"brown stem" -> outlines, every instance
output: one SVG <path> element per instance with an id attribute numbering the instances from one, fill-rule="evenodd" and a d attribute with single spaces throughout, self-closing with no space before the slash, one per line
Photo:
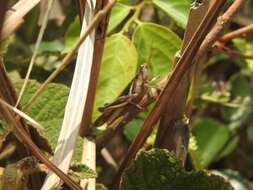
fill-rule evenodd
<path id="1" fill-rule="evenodd" d="M 231 40 L 237 37 L 243 36 L 248 33 L 253 32 L 253 24 L 250 24 L 250 25 L 243 27 L 237 30 L 231 32 L 225 35 L 218 40 L 222 42 L 223 42 L 223 43 Z"/>
<path id="2" fill-rule="evenodd" d="M 94 52 L 93 57 L 93 61 L 91 70 L 90 81 L 89 85 L 88 90 L 87 98 L 85 106 L 81 125 L 80 130 L 80 134 L 82 137 L 86 134 L 87 134 L 89 126 L 91 122 L 91 120 L 96 90 L 96 86 L 99 74 L 100 66 L 101 64 L 104 47 L 106 35 L 107 28 L 109 20 L 110 10 L 105 17 L 102 20 L 99 25 L 99 27 L 96 31 L 95 38 Z M 107 3 L 108 0 L 102 0 L 98 1 L 97 0 L 96 8 L 96 12 L 104 8 Z"/>
<path id="3" fill-rule="evenodd" d="M 85 10 L 85 6 L 86 0 L 76 0 L 76 5 L 78 10 L 80 21 L 80 23 L 82 23 L 84 15 Z"/>
<path id="4" fill-rule="evenodd" d="M 230 22 L 232 18 L 235 14 L 241 7 L 245 0 L 235 0 L 233 3 L 222 16 L 218 18 L 218 20 L 216 24 L 208 34 L 204 41 L 203 42 L 198 52 L 196 59 L 197 60 L 204 55 L 207 50 L 213 45 L 216 40 L 218 40 L 220 34 L 224 28 L 224 26 Z"/>
<path id="5" fill-rule="evenodd" d="M 223 52 L 227 54 L 232 57 L 234 57 L 246 59 L 253 59 L 253 55 L 246 55 L 239 52 L 226 46 L 222 43 L 218 42 L 216 42 L 214 48 L 217 48 L 215 49 Z"/>
<path id="6" fill-rule="evenodd" d="M 189 133 L 188 135 L 180 129 L 186 128 L 186 123 L 182 122 L 185 113 L 187 98 L 189 91 L 190 84 L 194 75 L 193 70 L 194 68 L 198 68 L 198 65 L 194 65 L 196 66 L 186 73 L 182 81 L 180 82 L 174 97 L 167 103 L 166 110 L 162 114 L 160 121 L 155 143 L 155 146 L 159 148 L 165 148 L 175 153 L 182 162 L 184 164 L 187 153 L 187 146 L 188 148 L 187 142 L 190 140 L 188 139 Z M 203 18 L 211 6 L 211 0 L 206 0 L 199 4 L 196 0 L 191 8 L 189 13 L 187 26 L 184 37 L 181 52 L 183 52 L 186 47 L 197 29 Z M 185 149 L 184 154 L 181 150 Z M 181 130 L 184 133 L 179 134 Z M 175 61 L 176 63 L 178 58 L 176 58 Z"/>
<path id="7" fill-rule="evenodd" d="M 182 79 L 186 72 L 191 68 L 193 61 L 200 46 L 211 27 L 217 17 L 223 6 L 226 0 L 217 0 L 207 13 L 202 22 L 193 36 L 185 50 L 180 58 L 177 63 L 175 68 L 172 73 L 166 85 L 154 107 L 151 112 L 145 120 L 143 125 L 139 133 L 132 143 L 126 156 L 123 162 L 120 167 L 119 171 L 113 181 L 111 190 L 119 190 L 120 184 L 121 176 L 124 170 L 135 156 L 138 151 L 141 148 L 152 131 L 155 124 L 160 117 L 161 113 L 164 109 L 167 104 L 169 99 L 174 95 L 174 93 L 178 86 L 178 84 Z"/>
<path id="8" fill-rule="evenodd" d="M 1 1 L 0 4 L 0 35 L 1 35 L 2 27 L 4 22 L 5 14 L 7 10 L 7 7 L 8 1 Z M 0 38 L 1 40 L 1 37 Z"/>

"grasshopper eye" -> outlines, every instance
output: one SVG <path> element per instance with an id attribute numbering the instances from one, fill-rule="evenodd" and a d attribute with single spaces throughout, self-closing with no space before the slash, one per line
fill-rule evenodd
<path id="1" fill-rule="evenodd" d="M 148 65 L 146 64 L 142 64 L 140 67 L 141 70 L 145 70 L 143 69 L 147 70 L 148 69 Z"/>

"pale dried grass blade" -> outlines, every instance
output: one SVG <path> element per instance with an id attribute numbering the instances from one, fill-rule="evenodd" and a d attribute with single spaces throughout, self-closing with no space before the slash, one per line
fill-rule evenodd
<path id="1" fill-rule="evenodd" d="M 25 113 L 13 106 L 4 101 L 5 100 L 0 99 L 0 104 L 1 104 L 5 106 L 9 109 L 11 110 L 27 121 L 34 127 L 38 129 L 39 131 L 43 131 L 44 129 L 39 123 Z"/>
<path id="2" fill-rule="evenodd" d="M 43 18 L 42 26 L 41 26 L 38 37 L 36 42 L 34 51 L 31 59 L 29 65 L 27 73 L 25 77 L 25 79 L 18 97 L 18 99 L 15 106 L 17 107 L 19 104 L 21 100 L 24 93 L 26 87 L 28 83 L 29 78 L 33 68 L 38 52 L 40 45 L 46 29 L 49 17 L 52 7 L 54 0 L 43 0 L 47 2 L 47 8 Z"/>
<path id="3" fill-rule="evenodd" d="M 83 146 L 82 159 L 81 163 L 84 164 L 89 167 L 95 171 L 96 169 L 96 145 L 94 141 L 95 140 L 87 139 L 89 138 L 84 138 L 83 142 Z M 87 190 L 95 190 L 96 188 L 96 180 L 95 178 L 91 178 L 89 179 L 85 179 L 81 181 L 81 187 Z"/>
<path id="4" fill-rule="evenodd" d="M 95 35 L 94 28 L 88 37 L 84 42 L 79 49 L 77 59 L 75 71 L 71 87 L 70 93 L 66 107 L 65 115 L 57 145 L 53 159 L 53 163 L 58 167 L 66 174 L 69 168 L 78 134 L 84 108 L 88 91 L 88 87 L 90 79 L 91 67 L 92 67 Z M 94 15 L 94 8 L 88 0 L 85 7 L 85 14 L 84 19 L 82 25 L 82 30 L 81 35 L 84 33 L 91 22 Z M 58 187 L 60 183 L 60 179 L 53 173 L 49 172 L 45 182 L 41 190 L 53 189 Z M 93 0 L 94 5 L 95 1 Z"/>

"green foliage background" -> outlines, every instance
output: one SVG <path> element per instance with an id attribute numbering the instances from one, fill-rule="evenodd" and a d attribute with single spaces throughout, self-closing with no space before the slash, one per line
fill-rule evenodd
<path id="1" fill-rule="evenodd" d="M 253 125 L 247 121 L 252 117 L 253 75 L 253 61 L 249 59 L 231 57 L 225 53 L 217 53 L 204 64 L 203 73 L 199 79 L 198 93 L 193 108 L 192 127 L 193 127 L 190 141 L 188 167 L 196 171 L 190 174 L 185 171 L 179 165 L 178 161 L 169 159 L 162 165 L 171 164 L 178 169 L 180 174 L 191 178 L 198 175 L 205 181 L 208 175 L 206 172 L 197 171 L 202 169 L 218 170 L 232 182 L 232 176 L 222 170 L 229 168 L 240 171 L 235 176 L 252 177 L 252 161 L 245 161 L 243 168 L 235 161 L 246 155 L 247 160 L 253 160 Z M 171 72 L 175 55 L 180 49 L 190 7 L 192 0 L 145 0 L 140 3 L 134 0 L 119 0 L 113 9 L 111 14 L 101 69 L 98 82 L 93 115 L 93 122 L 101 114 L 97 108 L 113 101 L 124 89 L 133 78 L 141 64 L 147 63 L 154 78 L 160 79 Z M 60 26 L 53 21 L 49 22 L 36 62 L 29 85 L 22 100 L 22 104 L 26 103 L 41 83 L 48 77 L 51 72 L 61 64 L 62 57 L 71 49 L 79 37 L 80 33 L 80 23 L 74 3 L 70 3 L 67 8 L 63 7 L 66 17 L 64 23 Z M 30 116 L 43 125 L 45 129 L 42 135 L 46 137 L 50 143 L 54 147 L 57 141 L 72 78 L 75 60 L 72 64 L 60 74 L 57 78 L 45 91 L 27 112 Z M 21 87 L 33 50 L 39 28 L 37 24 L 39 13 L 39 7 L 36 7 L 25 19 L 24 23 L 18 31 L 1 45 L 4 61 L 10 77 L 16 85 L 17 91 Z M 127 146 L 138 132 L 145 117 L 150 109 L 139 115 L 125 127 L 123 133 Z M 252 5 L 246 3 L 244 7 L 225 32 L 229 32 L 250 22 Z M 252 41 L 253 37 L 251 35 L 244 38 L 237 38 L 230 42 L 229 46 L 244 54 L 252 54 L 253 48 Z M 149 179 L 161 179 L 159 170 L 154 176 L 141 176 L 142 185 L 134 189 L 146 189 Z M 147 154 L 145 159 L 153 159 L 151 153 L 141 153 L 134 163 L 139 170 L 142 165 L 141 155 Z M 76 160 L 80 160 L 81 142 L 77 142 Z M 236 190 L 247 190 L 249 186 L 245 185 L 234 186 Z M 140 169 L 148 173 L 153 169 L 151 165 Z M 133 172 L 131 166 L 126 175 L 130 176 Z M 124 184 L 123 190 L 133 189 Z M 147 143 L 151 143 L 155 140 L 151 136 Z M 101 165 L 101 169 L 100 175 L 106 175 Z M 149 16 L 145 16 L 146 9 L 151 12 Z M 238 132 L 242 127 L 247 129 L 242 132 Z M 2 127 L 2 134 L 7 127 Z M 101 177 L 101 182 L 108 183 Z M 161 154 L 170 154 L 157 151 Z M 237 183 L 243 183 L 242 179 Z"/>

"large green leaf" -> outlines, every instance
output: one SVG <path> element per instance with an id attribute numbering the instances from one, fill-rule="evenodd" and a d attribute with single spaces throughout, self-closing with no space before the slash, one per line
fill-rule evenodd
<path id="1" fill-rule="evenodd" d="M 191 1 L 189 0 L 152 0 L 153 3 L 158 7 L 164 11 L 182 27 L 184 28 L 186 27 L 188 15 L 190 7 Z"/>
<path id="2" fill-rule="evenodd" d="M 137 66 L 137 54 L 136 50 L 134 46 L 128 38 L 120 34 L 115 34 L 108 38 L 105 45 L 104 53 L 97 86 L 97 91 L 96 95 L 93 116 L 94 121 L 99 115 L 98 108 L 102 106 L 106 103 L 112 102 L 123 90 L 134 77 L 136 72 Z"/>
<path id="3" fill-rule="evenodd" d="M 64 115 L 65 109 L 65 105 L 66 105 L 69 93 L 69 88 L 63 84 L 50 83 L 44 91 L 36 100 L 28 110 L 27 114 L 37 121 L 45 128 L 42 134 L 49 141 L 53 148 L 56 146 Z M 40 86 L 41 84 L 35 81 L 30 80 L 26 89 L 23 97 L 21 103 L 23 105 L 25 105 Z M 82 151 L 82 142 L 81 138 L 78 138 L 74 156 L 74 160 L 80 160 Z M 16 83 L 17 90 L 20 90 L 23 83 L 24 82 L 20 81 Z"/>
<path id="4" fill-rule="evenodd" d="M 69 92 L 69 88 L 64 85 L 52 83 L 50 83 L 47 88 L 37 99 L 28 110 L 27 114 L 40 123 L 45 129 L 42 133 L 50 142 L 54 147 L 56 145 L 60 129 L 64 115 L 65 106 L 66 104 Z M 21 104 L 24 105 L 28 102 L 37 89 L 38 89 L 40 85 L 38 82 L 30 80 L 23 97 Z M 16 88 L 21 90 L 22 81 L 16 83 Z"/>
<path id="5" fill-rule="evenodd" d="M 205 171 L 191 172 L 185 171 L 181 165 L 181 162 L 174 157 L 171 153 L 166 150 L 157 149 L 153 149 L 149 151 L 142 151 L 133 162 L 130 166 L 125 172 L 122 181 L 122 190 L 233 190 L 230 184 L 220 177 L 209 173 Z"/>
<path id="6" fill-rule="evenodd" d="M 167 28 L 159 25 L 149 23 L 139 24 L 133 36 L 133 40 L 137 48 L 139 57 L 139 64 L 144 64 L 151 56 L 150 65 L 151 69 L 154 75 L 158 75 L 167 74 L 171 70 L 173 63 L 174 57 L 177 52 L 180 48 L 181 44 L 181 39 L 173 32 Z"/>
<path id="7" fill-rule="evenodd" d="M 192 132 L 195 137 L 197 141 L 198 147 L 198 151 L 200 155 L 200 157 L 202 161 L 203 166 L 207 166 L 213 161 L 218 158 L 216 157 L 217 153 L 221 150 L 228 139 L 229 137 L 229 129 L 226 127 L 221 123 L 213 119 L 209 118 L 202 118 L 196 123 L 192 131 Z"/>
<path id="8" fill-rule="evenodd" d="M 117 3 L 113 8 L 111 13 L 108 29 L 108 33 L 110 33 L 125 19 L 130 12 L 131 11 L 131 7 L 120 3 Z"/>

